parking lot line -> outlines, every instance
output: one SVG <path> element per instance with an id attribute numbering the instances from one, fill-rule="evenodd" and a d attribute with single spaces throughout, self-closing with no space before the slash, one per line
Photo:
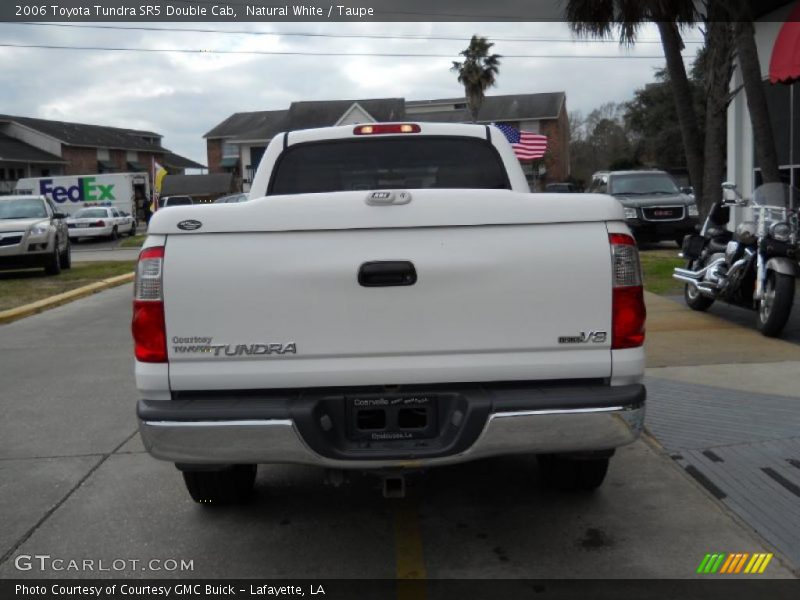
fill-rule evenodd
<path id="1" fill-rule="evenodd" d="M 398 580 L 409 579 L 425 579 L 427 575 L 424 560 L 421 534 L 419 522 L 418 503 L 412 495 L 398 501 L 394 511 L 396 558 L 396 576 Z M 399 581 L 398 586 L 398 597 L 404 600 L 413 598 L 419 600 L 425 596 L 420 596 L 419 590 L 425 589 L 419 586 L 403 586 Z"/>

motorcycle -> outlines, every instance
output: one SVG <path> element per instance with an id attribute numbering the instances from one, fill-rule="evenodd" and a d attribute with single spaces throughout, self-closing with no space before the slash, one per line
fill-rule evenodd
<path id="1" fill-rule="evenodd" d="M 687 259 L 687 267 L 674 269 L 673 277 L 685 283 L 684 295 L 687 305 L 694 310 L 705 311 L 717 300 L 758 311 L 757 325 L 760 332 L 766 336 L 774 337 L 781 333 L 791 313 L 795 290 L 795 280 L 799 273 L 798 262 L 798 234 L 797 191 L 782 183 L 763 184 L 755 190 L 751 201 L 744 199 L 732 183 L 722 183 L 723 197 L 713 205 L 699 233 L 687 235 L 683 240 L 681 256 Z M 750 207 L 753 219 L 741 222 L 733 233 L 726 228 L 732 206 Z"/>

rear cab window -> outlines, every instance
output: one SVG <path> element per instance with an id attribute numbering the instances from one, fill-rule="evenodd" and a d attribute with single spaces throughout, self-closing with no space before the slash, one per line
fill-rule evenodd
<path id="1" fill-rule="evenodd" d="M 427 136 L 411 138 L 389 138 L 332 140 L 299 144 L 288 148 L 277 161 L 266 195 L 294 194 L 387 189 L 457 188 L 480 189 L 511 189 L 504 165 L 498 151 L 487 141 L 476 138 Z"/>

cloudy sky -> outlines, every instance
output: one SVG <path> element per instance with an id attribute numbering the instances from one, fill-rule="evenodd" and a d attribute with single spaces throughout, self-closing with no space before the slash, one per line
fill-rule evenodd
<path id="1" fill-rule="evenodd" d="M 566 91 L 568 110 L 586 113 L 606 102 L 630 100 L 634 90 L 652 80 L 654 70 L 663 66 L 662 51 L 655 28 L 643 28 L 638 45 L 631 49 L 620 48 L 618 44 L 574 41 L 565 23 L 156 23 L 106 23 L 117 29 L 0 23 L 3 44 L 116 48 L 205 50 L 201 53 L 93 51 L 0 47 L 0 113 L 150 130 L 162 133 L 165 147 L 206 164 L 204 133 L 234 112 L 287 108 L 291 101 L 385 97 L 403 97 L 414 100 L 461 96 L 464 92 L 449 68 L 474 32 L 496 41 L 494 51 L 504 56 L 497 85 L 488 94 L 505 94 Z M 248 34 L 243 32 L 309 33 L 341 35 L 418 36 L 426 39 L 320 37 Z M 442 54 L 442 58 L 424 57 L 333 56 L 329 53 Z M 212 51 L 239 52 L 306 52 L 320 55 L 217 54 Z M 689 43 L 684 55 L 693 57 L 698 45 Z M 140 25 L 161 31 L 122 30 Z M 180 31 L 189 28 L 215 30 L 211 33 Z M 616 58 L 573 58 L 582 55 L 607 56 Z M 699 32 L 690 32 L 686 39 L 699 40 Z M 535 55 L 517 59 L 511 55 Z"/>

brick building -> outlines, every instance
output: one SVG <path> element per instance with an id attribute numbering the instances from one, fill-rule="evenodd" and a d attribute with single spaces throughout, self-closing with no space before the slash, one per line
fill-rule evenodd
<path id="1" fill-rule="evenodd" d="M 205 169 L 203 165 L 171 152 L 161 145 L 162 135 L 153 132 L 102 126 L 5 115 L 0 115 L 0 195 L 13 192 L 17 180 L 26 177 L 150 171 L 153 158 L 164 166 L 168 172 L 182 174 L 187 169 Z"/>
<path id="2" fill-rule="evenodd" d="M 267 145 L 273 136 L 281 132 L 327 126 L 386 121 L 403 121 L 469 123 L 471 119 L 464 98 L 408 101 L 401 98 L 295 102 L 286 110 L 259 111 L 233 114 L 205 134 L 209 173 L 231 173 L 243 191 L 247 191 Z M 569 125 L 566 106 L 566 95 L 562 92 L 550 93 L 492 96 L 486 97 L 479 115 L 479 123 L 506 123 L 525 131 L 548 135 L 549 149 L 543 161 L 522 164 L 532 189 L 537 189 L 549 182 L 564 181 L 569 175 Z"/>

